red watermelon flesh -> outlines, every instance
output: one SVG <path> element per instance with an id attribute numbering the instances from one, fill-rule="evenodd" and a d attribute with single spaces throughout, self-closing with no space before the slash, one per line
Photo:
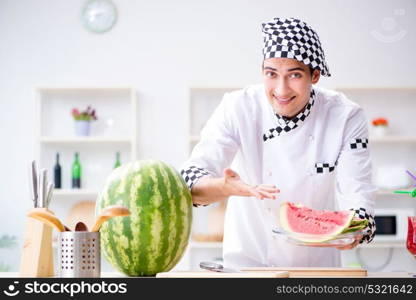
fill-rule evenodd
<path id="1" fill-rule="evenodd" d="M 288 202 L 283 202 L 280 207 L 280 226 L 286 231 L 293 234 L 296 239 L 307 242 L 319 242 L 326 241 L 343 232 L 347 228 L 349 227 L 354 215 L 354 211 L 339 211 L 317 210 L 306 207 L 301 205 Z"/>

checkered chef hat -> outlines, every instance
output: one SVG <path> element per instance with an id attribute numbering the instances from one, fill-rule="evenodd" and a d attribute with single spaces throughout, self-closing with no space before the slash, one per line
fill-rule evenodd
<path id="1" fill-rule="evenodd" d="M 263 51 L 264 59 L 280 57 L 295 59 L 315 69 L 320 69 L 322 76 L 331 76 L 325 60 L 324 54 L 318 35 L 310 26 L 298 19 L 292 18 L 275 18 L 269 22 L 262 24 L 262 29 L 264 40 L 264 46 Z"/>

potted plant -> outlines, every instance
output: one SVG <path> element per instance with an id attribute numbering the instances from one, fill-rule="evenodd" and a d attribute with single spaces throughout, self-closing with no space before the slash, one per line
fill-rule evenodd
<path id="1" fill-rule="evenodd" d="M 373 127 L 372 129 L 374 136 L 379 137 L 385 136 L 387 134 L 388 124 L 388 120 L 385 118 L 375 118 L 377 119 L 373 119 L 372 122 Z"/>
<path id="2" fill-rule="evenodd" d="M 77 108 L 73 108 L 71 113 L 75 121 L 75 134 L 78 136 L 89 136 L 90 132 L 90 122 L 96 120 L 97 120 L 96 111 L 89 106 L 88 106 L 86 110 L 80 112 Z"/>

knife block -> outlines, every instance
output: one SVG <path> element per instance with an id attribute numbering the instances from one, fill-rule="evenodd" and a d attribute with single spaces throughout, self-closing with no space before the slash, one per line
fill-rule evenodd
<path id="1" fill-rule="evenodd" d="M 20 269 L 19 273 L 20 277 L 53 277 L 54 275 L 53 255 L 52 244 L 52 228 L 44 223 L 33 218 L 27 216 L 24 240 L 20 264 Z M 36 210 L 52 212 L 45 208 L 36 208 Z"/>

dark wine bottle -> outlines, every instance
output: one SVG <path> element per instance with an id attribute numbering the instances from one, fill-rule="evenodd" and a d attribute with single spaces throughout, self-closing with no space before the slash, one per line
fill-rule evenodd
<path id="1" fill-rule="evenodd" d="M 61 166 L 59 162 L 59 153 L 56 153 L 56 162 L 54 168 L 54 188 L 62 188 L 61 181 Z"/>
<path id="2" fill-rule="evenodd" d="M 76 151 L 74 161 L 72 165 L 72 188 L 81 188 L 81 165 L 79 159 L 79 153 L 77 152 Z"/>
<path id="3" fill-rule="evenodd" d="M 116 161 L 114 167 L 114 169 L 120 166 L 121 165 L 120 158 L 120 152 L 117 152 L 116 155 Z"/>

